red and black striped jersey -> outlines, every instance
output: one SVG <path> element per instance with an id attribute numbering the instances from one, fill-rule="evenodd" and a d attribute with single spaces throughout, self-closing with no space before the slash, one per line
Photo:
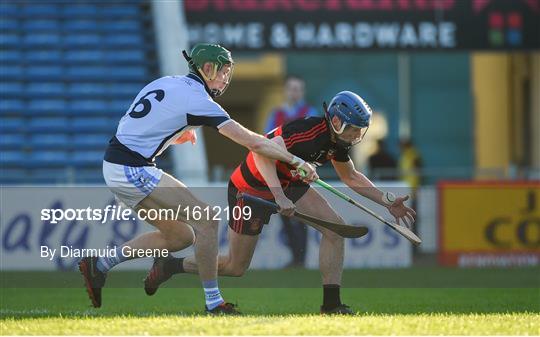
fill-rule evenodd
<path id="1" fill-rule="evenodd" d="M 269 132 L 266 136 L 267 138 L 282 137 L 288 151 L 306 161 L 319 166 L 323 165 L 331 160 L 346 162 L 350 160 L 349 153 L 350 147 L 347 148 L 337 147 L 335 143 L 331 141 L 331 135 L 328 123 L 326 119 L 321 117 L 309 117 L 292 121 Z M 255 164 L 252 152 L 249 152 L 245 160 L 236 168 L 231 177 L 232 183 L 241 191 L 265 198 L 271 199 L 273 197 L 264 179 Z M 288 187 L 291 183 L 296 184 L 304 184 L 296 173 L 294 167 L 288 164 L 276 160 L 277 174 L 283 188 Z"/>

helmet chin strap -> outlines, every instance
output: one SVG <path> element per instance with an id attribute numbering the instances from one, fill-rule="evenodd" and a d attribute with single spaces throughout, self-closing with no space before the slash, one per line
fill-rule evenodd
<path id="1" fill-rule="evenodd" d="M 217 75 L 217 65 L 215 64 L 213 64 L 213 72 L 211 76 L 207 76 L 201 68 L 197 68 L 197 70 L 203 77 L 206 81 L 211 81 L 215 79 Z"/>
<path id="2" fill-rule="evenodd" d="M 215 93 L 215 96 L 212 97 L 218 97 L 222 95 L 223 94 L 223 90 L 217 89 L 209 89 Z M 226 85 L 225 86 L 224 88 L 227 88 L 229 84 L 229 80 L 225 80 L 227 81 L 218 81 L 220 82 Z"/>
<path id="3" fill-rule="evenodd" d="M 198 76 L 203 80 L 203 82 L 205 89 L 209 95 L 213 98 L 219 97 L 222 93 L 221 90 L 215 89 L 210 89 L 206 83 L 207 77 L 199 71 L 199 68 L 197 68 L 192 59 L 187 53 L 184 49 L 182 53 L 184 57 L 190 66 L 190 70 L 191 68 L 196 74 Z M 215 68 L 213 72 L 216 72 Z M 215 73 L 214 76 L 215 78 Z"/>

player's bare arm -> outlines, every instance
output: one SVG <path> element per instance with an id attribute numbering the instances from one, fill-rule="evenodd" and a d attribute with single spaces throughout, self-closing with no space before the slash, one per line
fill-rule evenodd
<path id="1" fill-rule="evenodd" d="M 377 188 L 373 182 L 363 174 L 355 169 L 354 164 L 351 159 L 347 162 L 331 161 L 341 181 L 343 182 L 357 193 L 377 203 L 386 207 L 395 218 L 397 223 L 400 224 L 400 220 L 409 227 L 415 222 L 416 212 L 411 208 L 403 203 L 409 199 L 409 195 L 396 197 L 390 192 L 384 192 Z"/>
<path id="2" fill-rule="evenodd" d="M 275 160 L 270 159 L 254 152 L 253 157 L 256 166 L 266 182 L 272 193 L 276 202 L 280 208 L 280 213 L 287 216 L 293 215 L 295 210 L 295 205 L 285 194 L 278 178 L 276 169 Z M 271 141 L 277 144 L 281 147 L 285 149 L 285 144 L 281 136 L 271 138 Z"/>
<path id="3" fill-rule="evenodd" d="M 282 147 L 268 139 L 258 134 L 251 131 L 235 121 L 233 121 L 228 123 L 219 129 L 219 132 L 237 143 L 244 146 L 255 153 L 258 153 L 264 156 L 287 163 L 295 167 L 303 170 L 307 173 L 305 180 L 309 182 L 317 180 L 318 176 L 313 166 L 306 162 L 300 158 L 295 156 Z"/>

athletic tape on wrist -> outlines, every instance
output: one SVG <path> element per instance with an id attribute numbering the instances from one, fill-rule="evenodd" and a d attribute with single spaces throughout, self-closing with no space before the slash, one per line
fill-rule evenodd
<path id="1" fill-rule="evenodd" d="M 382 201 L 385 205 L 389 206 L 393 204 L 395 202 L 396 198 L 394 194 L 390 192 L 384 192 L 382 197 Z"/>
<path id="2" fill-rule="evenodd" d="M 291 162 L 291 165 L 295 166 L 297 168 L 303 165 L 305 162 L 304 160 L 296 156 L 293 156 L 293 158 Z"/>

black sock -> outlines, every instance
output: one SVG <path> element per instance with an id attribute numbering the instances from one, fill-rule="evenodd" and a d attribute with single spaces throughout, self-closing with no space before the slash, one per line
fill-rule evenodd
<path id="1" fill-rule="evenodd" d="M 183 265 L 184 258 L 176 258 L 172 258 L 167 260 L 164 265 L 164 269 L 165 273 L 170 274 L 184 273 L 185 271 Z"/>
<path id="2" fill-rule="evenodd" d="M 340 294 L 340 285 L 336 284 L 326 284 L 328 285 L 323 285 L 323 307 L 328 308 L 334 308 L 340 305 L 341 305 Z"/>

